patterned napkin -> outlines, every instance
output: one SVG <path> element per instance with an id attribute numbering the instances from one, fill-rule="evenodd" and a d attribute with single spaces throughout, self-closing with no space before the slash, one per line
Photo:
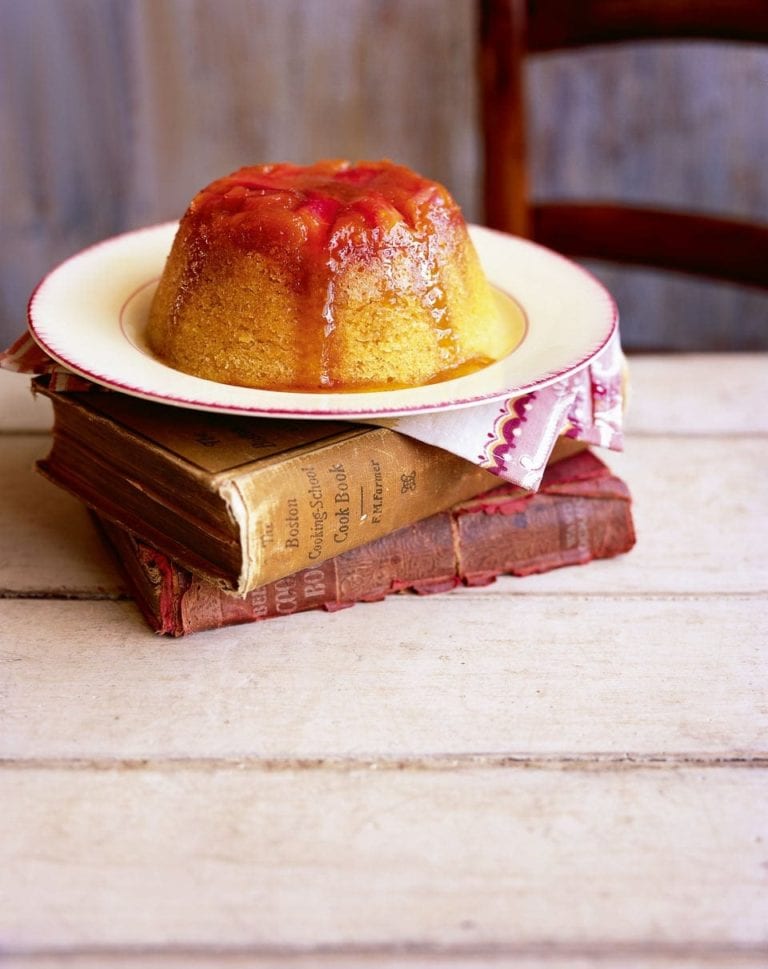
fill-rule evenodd
<path id="1" fill-rule="evenodd" d="M 504 479 L 528 490 L 537 490 L 557 437 L 563 435 L 591 445 L 621 450 L 623 442 L 622 432 L 624 365 L 618 330 L 590 363 L 575 373 L 541 390 L 535 390 L 520 397 L 448 411 L 384 419 L 367 419 L 361 423 L 390 427 L 397 432 L 454 453 Z M 51 389 L 58 391 L 84 391 L 94 386 L 86 380 L 68 371 L 45 354 L 26 331 L 6 352 L 0 352 L 0 367 L 17 372 L 51 375 Z"/>

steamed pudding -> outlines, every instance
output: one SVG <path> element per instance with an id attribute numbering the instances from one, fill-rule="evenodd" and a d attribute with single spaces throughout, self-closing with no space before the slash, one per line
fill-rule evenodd
<path id="1" fill-rule="evenodd" d="M 491 289 L 483 273 L 460 209 L 444 187 L 392 162 L 327 161 L 307 166 L 284 164 L 245 167 L 210 184 L 193 199 L 180 225 L 151 307 L 147 337 L 152 351 L 169 366 L 217 382 L 276 390 L 306 391 L 382 389 L 423 384 L 490 363 L 511 349 Z"/>

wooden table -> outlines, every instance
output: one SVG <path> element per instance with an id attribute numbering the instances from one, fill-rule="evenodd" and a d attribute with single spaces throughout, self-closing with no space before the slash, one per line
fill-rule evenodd
<path id="1" fill-rule="evenodd" d="M 768 966 L 768 783 L 766 357 L 738 355 L 635 358 L 627 451 L 608 460 L 633 488 L 639 545 L 621 559 L 429 598 L 398 597 L 334 614 L 312 613 L 175 640 L 158 639 L 144 627 L 79 505 L 31 472 L 32 461 L 47 450 L 48 407 L 29 398 L 26 378 L 0 373 L 2 688 L 0 800 L 0 963 L 5 967 L 350 967 L 521 966 L 529 968 Z"/>

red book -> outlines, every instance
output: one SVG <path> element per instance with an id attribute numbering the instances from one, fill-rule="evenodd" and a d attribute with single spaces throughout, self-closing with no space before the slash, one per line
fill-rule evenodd
<path id="1" fill-rule="evenodd" d="M 629 488 L 590 452 L 584 451 L 548 467 L 540 491 L 533 495 L 507 484 L 319 564 L 253 590 L 243 598 L 226 592 L 210 581 L 190 573 L 147 542 L 104 518 L 97 519 L 137 602 L 151 627 L 158 633 L 177 636 L 238 623 L 251 622 L 315 608 L 334 610 L 406 590 L 422 594 L 447 591 L 461 584 L 472 586 L 487 584 L 503 573 L 521 576 L 617 555 L 631 549 L 635 542 Z"/>

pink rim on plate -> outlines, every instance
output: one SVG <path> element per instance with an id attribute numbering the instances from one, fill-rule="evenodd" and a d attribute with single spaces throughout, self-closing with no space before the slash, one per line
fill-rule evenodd
<path id="1" fill-rule="evenodd" d="M 28 314 L 30 332 L 44 351 L 68 369 L 104 387 L 157 402 L 195 409 L 259 416 L 346 419 L 382 418 L 460 408 L 518 396 L 561 380 L 589 364 L 613 336 L 619 320 L 615 303 L 605 288 L 581 266 L 535 243 L 475 225 L 469 230 L 487 276 L 498 292 L 512 299 L 522 309 L 526 322 L 519 344 L 506 357 L 475 373 L 420 387 L 360 393 L 292 393 L 237 387 L 198 378 L 172 369 L 151 355 L 142 339 L 149 306 L 178 224 L 168 223 L 119 235 L 90 247 L 62 263 L 43 279 L 30 299 Z"/>

